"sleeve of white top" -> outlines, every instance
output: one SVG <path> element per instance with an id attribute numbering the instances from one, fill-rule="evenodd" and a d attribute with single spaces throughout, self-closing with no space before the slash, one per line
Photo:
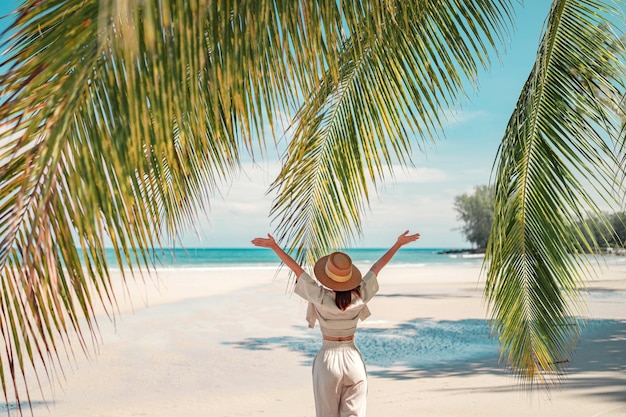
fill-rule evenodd
<path id="1" fill-rule="evenodd" d="M 363 281 L 361 285 L 361 296 L 362 300 L 366 303 L 371 300 L 372 297 L 377 293 L 379 289 L 379 285 L 378 283 L 376 274 L 371 270 L 363 276 Z"/>
<path id="2" fill-rule="evenodd" d="M 310 276 L 307 272 L 303 272 L 297 279 L 294 291 L 297 295 L 310 302 L 317 303 L 321 303 L 321 301 L 324 296 L 324 288 L 320 285 L 313 279 Z"/>

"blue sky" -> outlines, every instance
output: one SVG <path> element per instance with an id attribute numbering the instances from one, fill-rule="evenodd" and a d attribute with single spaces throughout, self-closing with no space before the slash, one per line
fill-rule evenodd
<path id="1" fill-rule="evenodd" d="M 354 244 L 360 247 L 385 247 L 392 243 L 397 235 L 407 229 L 421 233 L 422 237 L 414 246 L 448 248 L 469 246 L 458 229 L 461 225 L 453 208 L 454 197 L 463 193 L 472 191 L 475 186 L 489 183 L 498 146 L 521 89 L 533 65 L 540 36 L 551 2 L 547 0 L 528 0 L 517 8 L 516 29 L 507 45 L 506 53 L 500 61 L 494 60 L 490 69 L 480 74 L 478 90 L 461 108 L 455 110 L 445 131 L 445 136 L 421 153 L 416 149 L 413 157 L 414 167 L 396 172 L 396 178 L 386 182 L 371 200 L 370 207 L 363 222 L 363 237 Z M 270 151 L 265 161 L 245 162 L 242 174 L 223 187 L 222 194 L 211 199 L 209 215 L 202 215 L 195 225 L 195 231 L 191 229 L 181 232 L 181 244 L 187 247 L 247 247 L 252 238 L 272 230 L 272 224 L 268 216 L 272 199 L 265 191 L 277 173 L 279 154 Z M 18 2 L 3 0 L 0 6 L 0 14 L 4 15 L 13 10 Z M 0 24 L 1 29 L 6 26 L 6 18 Z"/>

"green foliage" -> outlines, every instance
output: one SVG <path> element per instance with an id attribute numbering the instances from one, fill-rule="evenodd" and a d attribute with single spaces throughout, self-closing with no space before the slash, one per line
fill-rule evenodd
<path id="1" fill-rule="evenodd" d="M 626 247 L 626 212 L 619 212 L 615 213 L 604 213 L 601 215 L 593 215 L 576 225 L 576 228 L 583 231 L 583 236 L 579 237 L 582 247 L 582 242 L 589 242 L 595 252 L 601 252 L 605 249 L 617 249 Z"/>
<path id="2" fill-rule="evenodd" d="M 619 21 L 623 28 L 623 14 L 609 2 L 555 0 L 552 5 L 535 64 L 523 88 L 499 149 L 496 177 L 496 197 L 493 228 L 485 259 L 488 268 L 486 294 L 505 360 L 526 382 L 548 382 L 559 375 L 560 364 L 568 362 L 580 333 L 577 317 L 583 311 L 579 291 L 589 270 L 584 257 L 570 255 L 587 251 L 594 243 L 584 238 L 584 231 L 576 227 L 587 212 L 603 216 L 592 196 L 597 194 L 615 208 L 625 193 L 618 181 L 624 174 L 625 165 L 620 161 L 625 140 L 619 115 L 613 109 L 623 108 L 619 101 L 623 95 L 625 75 L 623 54 L 618 54 L 613 46 L 620 33 L 605 29 L 606 17 Z"/>
<path id="3" fill-rule="evenodd" d="M 441 109 L 450 108 L 466 97 L 465 89 L 474 83 L 479 69 L 488 66 L 491 54 L 501 47 L 509 28 L 513 10 L 510 1 L 473 2 L 443 1 L 424 1 L 373 2 L 381 9 L 376 12 L 358 9 L 353 24 L 346 28 L 348 37 L 338 50 L 336 65 L 323 73 L 320 81 L 296 115 L 291 138 L 281 171 L 272 188 L 277 194 L 271 213 L 277 223 L 277 236 L 296 249 L 297 258 L 312 262 L 331 248 L 346 246 L 361 229 L 361 220 L 367 209 L 372 184 L 376 185 L 389 174 L 394 161 L 408 166 L 413 147 L 432 140 L 442 131 Z"/>
<path id="4" fill-rule="evenodd" d="M 475 187 L 473 194 L 465 193 L 455 197 L 454 204 L 454 208 L 458 214 L 458 219 L 464 223 L 461 229 L 467 240 L 479 248 L 486 248 L 492 228 L 494 211 L 495 190 L 493 186 L 483 185 Z"/>
<path id="5" fill-rule="evenodd" d="M 99 302 L 110 312 L 115 303 L 103 242 L 112 241 L 119 262 L 150 267 L 148 251 L 192 223 L 222 182 L 238 169 L 242 153 L 262 152 L 280 114 L 294 114 L 282 171 L 271 187 L 277 194 L 272 211 L 282 246 L 295 248 L 298 259 L 309 261 L 328 249 L 345 246 L 358 234 L 372 189 L 388 174 L 394 161 L 408 166 L 414 149 L 437 137 L 443 130 L 442 111 L 465 99 L 478 74 L 505 46 L 518 2 L 510 0 L 458 0 L 338 2 L 334 0 L 304 1 L 114 0 L 23 0 L 3 49 L 6 72 L 0 79 L 0 326 L 4 347 L 0 353 L 0 382 L 7 399 L 25 381 L 28 369 L 43 363 L 44 377 L 53 378 L 61 364 L 59 351 L 74 349 L 69 336 L 77 333 L 82 350 L 95 330 L 94 308 Z M 536 60 L 503 137 L 497 162 L 494 222 L 487 252 L 488 278 L 486 291 L 506 363 L 533 382 L 542 379 L 572 349 L 578 331 L 566 296 L 580 286 L 579 266 L 568 254 L 590 244 L 576 239 L 583 231 L 569 228 L 585 211 L 598 212 L 589 192 L 577 179 L 582 173 L 608 201 L 613 190 L 623 194 L 625 133 L 614 112 L 622 108 L 625 72 L 623 54 L 613 47 L 624 18 L 613 1 L 554 0 Z"/>

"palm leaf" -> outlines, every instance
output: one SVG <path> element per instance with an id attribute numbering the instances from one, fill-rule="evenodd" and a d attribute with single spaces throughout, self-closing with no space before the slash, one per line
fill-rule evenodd
<path id="1" fill-rule="evenodd" d="M 324 55 L 303 47 L 302 32 L 314 37 L 318 48 L 334 37 L 318 29 L 315 20 L 299 21 L 303 6 L 289 2 L 189 2 L 181 0 L 132 2 L 118 1 L 51 0 L 45 2 L 25 0 L 8 32 L 12 37 L 5 43 L 7 72 L 1 77 L 0 132 L 0 325 L 5 348 L 0 354 L 0 379 L 7 402 L 10 390 L 20 404 L 18 381 L 27 367 L 34 368 L 41 361 L 49 378 L 60 364 L 58 350 L 72 350 L 67 334 L 77 332 L 84 350 L 90 345 L 82 332 L 95 333 L 94 305 L 100 303 L 111 313 L 115 305 L 104 244 L 111 241 L 119 266 L 129 267 L 132 275 L 155 262 L 152 247 L 159 247 L 165 239 L 174 239 L 181 228 L 192 224 L 219 182 L 237 168 L 242 148 L 252 149 L 253 139 L 262 143 L 266 120 L 272 120 L 277 107 L 294 102 L 295 78 L 312 85 L 318 81 L 321 62 L 305 58 Z M 295 56 L 286 57 L 282 46 L 292 44 Z"/>
<path id="2" fill-rule="evenodd" d="M 443 121 L 440 116 L 443 108 L 450 107 L 464 97 L 465 81 L 474 81 L 479 67 L 488 65 L 488 52 L 505 36 L 512 11 L 511 2 L 481 2 L 429 1 L 425 2 L 393 2 L 389 7 L 355 12 L 347 28 L 347 38 L 342 46 L 338 70 L 329 69 L 296 116 L 283 168 L 271 190 L 277 193 L 272 210 L 279 239 L 295 250 L 297 258 L 311 262 L 330 249 L 347 245 L 361 231 L 361 219 L 369 201 L 369 181 L 375 184 L 384 177 L 394 161 L 409 165 L 414 131 L 422 142 L 440 134 Z M 370 20 L 370 14 L 380 20 Z"/>
<path id="3" fill-rule="evenodd" d="M 580 332 L 579 320 L 583 307 L 579 293 L 584 277 L 592 273 L 581 253 L 591 251 L 593 243 L 584 239 L 585 232 L 578 227 L 588 211 L 602 216 L 596 195 L 611 203 L 617 195 L 616 168 L 620 169 L 614 144 L 619 140 L 620 121 L 603 100 L 623 90 L 624 66 L 610 46 L 617 35 L 602 30 L 601 25 L 619 19 L 619 10 L 598 1 L 557 0 L 553 3 L 534 66 L 520 96 L 499 150 L 497 171 L 495 219 L 485 261 L 488 270 L 486 293 L 506 363 L 529 384 L 548 382 L 552 376 L 558 376 L 563 364 L 568 362 Z M 599 90 L 612 92 L 601 98 L 593 92 Z"/>

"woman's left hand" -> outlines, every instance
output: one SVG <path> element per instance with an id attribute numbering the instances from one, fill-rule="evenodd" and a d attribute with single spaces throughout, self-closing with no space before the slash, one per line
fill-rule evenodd
<path id="1" fill-rule="evenodd" d="M 277 247 L 277 244 L 274 238 L 268 233 L 266 238 L 256 238 L 251 241 L 254 246 L 263 247 L 273 249 Z"/>

